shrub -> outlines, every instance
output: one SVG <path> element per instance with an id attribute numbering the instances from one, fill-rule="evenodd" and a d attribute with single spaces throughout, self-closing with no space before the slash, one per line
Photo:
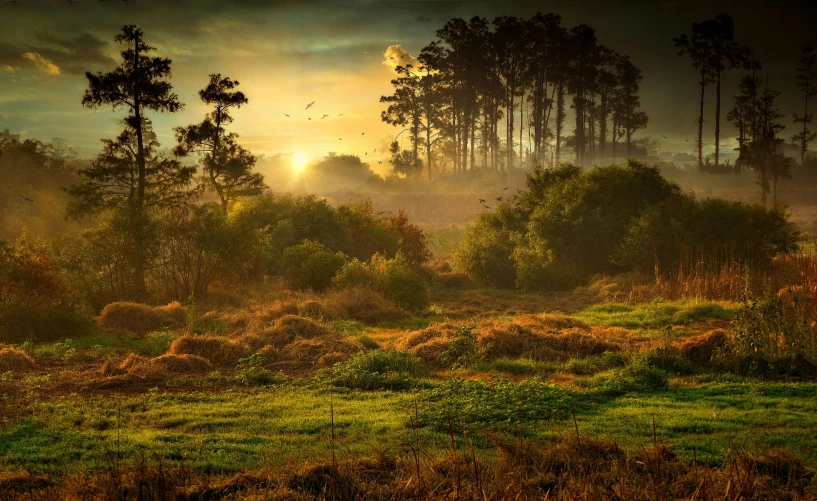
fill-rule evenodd
<path id="1" fill-rule="evenodd" d="M 173 328 L 180 329 L 185 327 L 187 323 L 187 311 L 179 302 L 174 302 L 164 306 L 154 307 L 145 304 L 132 302 L 115 302 L 105 306 L 101 312 L 98 321 L 102 328 L 112 330 L 121 329 L 130 331 L 139 334 L 143 334 L 164 328 Z"/>
<path id="2" fill-rule="evenodd" d="M 417 387 L 417 378 L 427 374 L 427 369 L 422 360 L 408 353 L 392 350 L 385 351 L 378 350 L 358 353 L 354 355 L 345 362 L 323 371 L 319 375 L 320 379 L 333 386 L 366 390 L 404 390 Z"/>
<path id="3" fill-rule="evenodd" d="M 498 204 L 493 211 L 482 213 L 466 231 L 454 256 L 454 266 L 481 285 L 535 290 L 568 288 L 582 284 L 595 274 L 615 274 L 627 271 L 653 272 L 656 266 L 661 270 L 677 271 L 679 265 L 692 264 L 702 256 L 710 257 L 723 264 L 734 262 L 768 265 L 772 258 L 795 249 L 797 231 L 780 210 L 712 199 L 700 201 L 682 193 L 677 185 L 664 179 L 657 168 L 635 161 L 598 168 L 585 171 L 571 166 L 536 171 L 527 178 L 527 190 L 516 199 Z"/>
<path id="4" fill-rule="evenodd" d="M 69 306 L 55 307 L 42 307 L 13 304 L 0 305 L 0 342 L 17 343 L 31 340 L 41 342 L 55 341 L 66 338 L 77 338 L 92 334 L 95 330 L 93 320 L 82 312 Z"/>
<path id="5" fill-rule="evenodd" d="M 267 386 L 286 382 L 287 378 L 281 371 L 274 372 L 264 367 L 266 361 L 263 353 L 256 353 L 244 359 L 241 359 L 236 369 L 236 379 L 246 386 Z"/>
<path id="6" fill-rule="evenodd" d="M 565 370 L 573 374 L 585 376 L 593 375 L 600 372 L 615 368 L 624 367 L 627 363 L 627 359 L 621 352 L 615 352 L 607 351 L 599 355 L 583 358 L 569 360 L 565 365 Z"/>
<path id="7" fill-rule="evenodd" d="M 334 253 L 330 251 L 320 243 L 306 240 L 302 243 L 288 248 L 283 252 L 281 260 L 281 270 L 291 286 L 300 289 L 306 289 L 321 291 L 327 288 L 331 283 L 333 278 L 343 266 L 346 260 L 345 256 L 339 252 Z"/>
<path id="8" fill-rule="evenodd" d="M 450 365 L 454 368 L 466 367 L 472 364 L 476 360 L 477 354 L 477 337 L 472 326 L 465 326 L 457 329 L 454 333 L 452 339 L 445 350 L 440 354 L 440 360 Z"/>
<path id="9" fill-rule="evenodd" d="M 207 294 L 209 285 L 215 280 L 243 276 L 250 265 L 251 257 L 258 249 L 261 241 L 258 230 L 242 225 L 226 216 L 216 203 L 197 206 L 176 208 L 159 221 L 160 230 L 159 260 L 161 265 L 154 268 L 150 275 L 159 296 L 173 299 L 202 298 Z"/>
<path id="10" fill-rule="evenodd" d="M 375 255 L 367 264 L 357 260 L 353 260 L 340 269 L 333 281 L 336 286 L 341 288 L 356 287 L 370 288 L 376 290 L 400 307 L 410 311 L 417 312 L 425 310 L 430 304 L 430 287 L 423 277 L 411 268 L 401 254 L 393 259 L 387 259 L 380 255 Z"/>

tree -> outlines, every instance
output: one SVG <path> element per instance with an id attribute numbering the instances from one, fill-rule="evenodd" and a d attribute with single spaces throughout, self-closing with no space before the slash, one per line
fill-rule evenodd
<path id="1" fill-rule="evenodd" d="M 704 21 L 701 25 L 702 34 L 707 39 L 711 49 L 710 55 L 711 59 L 710 66 L 713 70 L 715 75 L 716 91 L 715 143 L 715 165 L 719 167 L 720 122 L 721 104 L 721 81 L 722 73 L 728 69 L 742 66 L 749 67 L 748 49 L 737 44 L 734 39 L 734 24 L 732 18 L 726 14 L 721 13 L 713 20 Z"/>
<path id="2" fill-rule="evenodd" d="M 211 74 L 209 84 L 199 92 L 200 99 L 212 108 L 202 123 L 181 127 L 175 129 L 178 145 L 175 150 L 176 155 L 184 156 L 192 152 L 200 154 L 205 178 L 210 189 L 219 195 L 222 210 L 226 215 L 230 202 L 241 196 L 256 195 L 264 189 L 264 180 L 261 174 L 252 171 L 257 159 L 237 143 L 238 135 L 227 131 L 226 127 L 234 121 L 229 110 L 247 104 L 248 100 L 242 92 L 234 90 L 240 83 L 218 74 Z"/>
<path id="3" fill-rule="evenodd" d="M 800 154 L 801 165 L 805 163 L 805 158 L 809 143 L 817 137 L 817 133 L 813 132 L 809 129 L 809 125 L 813 120 L 813 113 L 809 113 L 809 98 L 817 96 L 817 86 L 812 83 L 817 67 L 817 47 L 812 44 L 803 47 L 803 51 L 800 60 L 800 66 L 797 70 L 797 84 L 798 88 L 802 93 L 804 110 L 802 115 L 794 114 L 794 122 L 803 124 L 802 131 L 792 137 L 792 141 L 800 144 Z"/>
<path id="4" fill-rule="evenodd" d="M 693 23 L 692 32 L 690 36 L 683 34 L 673 40 L 675 47 L 679 49 L 678 54 L 682 56 L 688 54 L 692 61 L 693 67 L 700 73 L 699 90 L 700 99 L 699 114 L 697 121 L 698 127 L 697 147 L 698 151 L 698 168 L 703 169 L 703 161 L 702 146 L 705 94 L 707 84 L 713 83 L 715 76 L 714 69 L 711 65 L 713 51 L 710 38 L 705 35 L 706 30 L 702 23 Z"/>
<path id="5" fill-rule="evenodd" d="M 738 149 L 739 155 L 735 165 L 735 170 L 740 171 L 748 161 L 748 147 L 757 134 L 757 110 L 759 106 L 758 97 L 758 90 L 762 80 L 752 75 L 747 75 L 740 82 L 738 95 L 734 96 L 734 107 L 728 112 L 727 117 L 738 130 Z M 759 69 L 759 63 L 754 65 Z"/>
<path id="6" fill-rule="evenodd" d="M 394 94 L 390 96 L 381 96 L 380 102 L 389 104 L 388 108 L 381 113 L 381 119 L 388 124 L 398 126 L 407 126 L 413 147 L 413 156 L 409 163 L 415 163 L 418 158 L 419 136 L 421 128 L 422 108 L 420 95 L 421 90 L 419 80 L 413 75 L 413 65 L 409 64 L 405 66 L 397 66 L 395 70 L 399 77 L 392 80 L 392 84 L 395 88 Z"/>
<path id="7" fill-rule="evenodd" d="M 105 146 L 94 165 L 81 174 L 85 181 L 69 190 L 78 200 L 68 208 L 74 217 L 112 207 L 124 208 L 125 219 L 133 223 L 128 229 L 127 237 L 133 247 L 133 285 L 138 295 L 146 294 L 145 274 L 148 256 L 144 235 L 149 216 L 144 211 L 146 206 L 185 200 L 190 192 L 184 189 L 193 173 L 176 162 L 154 155 L 156 143 L 144 111 L 175 112 L 183 107 L 169 81 L 171 59 L 148 56 L 156 49 L 144 43 L 144 33 L 135 25 L 125 25 L 115 41 L 129 45 L 121 54 L 123 62 L 110 73 L 85 73 L 89 84 L 82 101 L 83 107 L 94 108 L 109 105 L 115 110 L 125 107 L 128 113 L 124 120 L 125 130 L 116 140 L 104 142 Z"/>
<path id="8" fill-rule="evenodd" d="M 573 95 L 573 106 L 575 110 L 576 126 L 575 134 L 576 160 L 578 164 L 583 165 L 587 147 L 586 126 L 588 119 L 588 106 L 591 94 L 595 92 L 596 75 L 600 54 L 600 50 L 598 46 L 594 29 L 586 25 L 580 25 L 573 28 L 570 32 L 569 43 L 571 50 L 571 63 L 568 84 L 568 89 Z"/>
<path id="9" fill-rule="evenodd" d="M 634 65 L 627 56 L 618 57 L 618 62 L 616 71 L 619 84 L 614 101 L 614 111 L 618 116 L 618 120 L 622 133 L 626 137 L 628 158 L 632 156 L 632 136 L 635 131 L 645 128 L 648 123 L 648 117 L 645 112 L 637 110 L 640 106 L 639 91 L 640 82 L 642 79 L 641 70 Z"/>
<path id="10" fill-rule="evenodd" d="M 492 49 L 498 63 L 498 72 L 504 89 L 504 101 L 506 112 L 506 138 L 507 148 L 506 167 L 512 167 L 514 151 L 513 144 L 515 97 L 522 93 L 524 86 L 524 81 L 526 70 L 526 41 L 524 25 L 518 18 L 509 16 L 500 16 L 493 21 L 494 33 L 492 39 Z"/>
<path id="11" fill-rule="evenodd" d="M 759 99 L 758 114 L 758 136 L 752 140 L 749 149 L 749 157 L 752 168 L 756 170 L 761 191 L 761 199 L 763 206 L 767 205 L 767 195 L 771 190 L 775 206 L 777 202 L 777 183 L 779 179 L 791 177 L 791 160 L 782 153 L 783 140 L 778 137 L 778 133 L 785 128 L 779 121 L 783 116 L 775 106 L 775 101 L 781 92 L 768 89 L 768 78 L 767 76 L 766 88 Z"/>
<path id="12" fill-rule="evenodd" d="M 120 208 L 155 209 L 183 205 L 197 195 L 197 189 L 190 186 L 196 171 L 195 167 L 184 166 L 176 159 L 157 153 L 159 145 L 149 120 L 145 119 L 141 128 L 143 136 L 144 183 L 140 183 L 140 173 L 138 140 L 135 129 L 128 127 L 114 139 L 102 139 L 103 150 L 92 162 L 90 167 L 78 171 L 81 181 L 65 190 L 74 198 L 68 206 L 68 215 L 78 218 Z M 140 197 L 140 186 L 143 191 Z"/>
<path id="13" fill-rule="evenodd" d="M 174 113 L 184 107 L 173 90 L 169 80 L 171 73 L 171 59 L 148 56 L 156 49 L 145 44 L 143 31 L 135 25 L 124 25 L 120 34 L 115 37 L 115 41 L 128 44 L 128 48 L 121 52 L 123 63 L 112 71 L 107 73 L 86 73 L 89 84 L 82 101 L 84 107 L 95 108 L 109 104 L 115 110 L 125 107 L 129 113 L 125 119 L 126 125 L 135 133 L 136 143 L 135 159 L 137 171 L 135 203 L 139 207 L 144 199 L 147 185 L 145 149 L 143 129 L 147 123 L 143 114 L 145 110 Z"/>

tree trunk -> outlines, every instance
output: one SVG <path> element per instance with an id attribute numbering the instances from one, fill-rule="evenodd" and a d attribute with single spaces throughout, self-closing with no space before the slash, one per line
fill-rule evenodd
<path id="1" fill-rule="evenodd" d="M 557 96 L 557 105 L 556 103 L 557 110 L 555 128 L 556 126 L 555 163 L 557 167 L 560 163 L 561 137 L 564 119 L 564 91 L 563 82 L 560 81 L 558 85 Z"/>
<path id="2" fill-rule="evenodd" d="M 721 73 L 722 73 L 719 67 L 717 72 L 716 93 L 716 105 L 715 128 L 715 167 L 718 168 L 719 166 L 719 147 L 720 125 L 720 115 Z"/>
<path id="3" fill-rule="evenodd" d="M 701 75 L 700 103 L 700 107 L 698 121 L 698 136 L 697 140 L 698 156 L 698 165 L 700 171 L 703 167 L 702 144 L 703 125 L 704 107 L 704 102 L 706 79 L 706 75 L 705 70 L 702 70 Z"/>

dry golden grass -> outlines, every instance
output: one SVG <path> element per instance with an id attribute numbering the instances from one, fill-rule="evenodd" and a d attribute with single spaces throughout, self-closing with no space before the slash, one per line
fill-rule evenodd
<path id="1" fill-rule="evenodd" d="M 164 306 L 154 307 L 145 304 L 132 302 L 114 302 L 105 306 L 98 317 L 99 326 L 107 330 L 125 330 L 139 334 L 143 334 L 163 328 L 184 328 L 187 322 L 187 309 L 178 302 L 174 302 Z"/>
<path id="2" fill-rule="evenodd" d="M 355 287 L 332 291 L 325 295 L 324 305 L 327 310 L 334 313 L 336 317 L 357 320 L 371 325 L 382 321 L 392 321 L 410 317 L 409 313 L 386 300 L 383 296 L 369 289 L 361 287 Z"/>
<path id="3" fill-rule="evenodd" d="M 674 345 L 683 357 L 697 365 L 703 367 L 708 367 L 719 350 L 725 347 L 728 343 L 730 338 L 728 333 L 722 329 L 716 329 L 705 333 L 688 338 Z"/>
<path id="4" fill-rule="evenodd" d="M 151 359 L 149 363 L 151 368 L 172 373 L 191 374 L 199 374 L 211 372 L 213 366 L 208 360 L 200 356 L 185 354 L 180 355 L 172 354 L 166 354 L 161 356 Z"/>
<path id="5" fill-rule="evenodd" d="M 11 347 L 0 348 L 0 373 L 11 371 L 23 371 L 31 369 L 35 367 L 34 360 L 24 352 L 18 349 Z"/>
<path id="6" fill-rule="evenodd" d="M 360 350 L 360 347 L 354 343 L 334 336 L 320 339 L 297 339 L 283 347 L 278 354 L 279 359 L 290 362 L 307 362 L 316 367 L 325 367 L 347 359 L 354 353 Z"/>
<path id="7" fill-rule="evenodd" d="M 206 335 L 197 335 L 185 334 L 174 341 L 168 350 L 168 354 L 175 355 L 194 355 L 205 359 L 214 365 L 234 367 L 238 363 L 240 359 L 244 358 L 251 353 L 247 347 L 232 340 L 222 337 Z"/>
<path id="8" fill-rule="evenodd" d="M 478 359 L 487 361 L 502 358 L 526 358 L 545 361 L 565 360 L 573 357 L 580 358 L 600 354 L 606 351 L 620 351 L 620 345 L 593 334 L 590 328 L 581 321 L 567 317 L 547 315 L 523 315 L 513 321 L 489 319 L 477 323 L 472 331 L 476 336 L 476 349 Z M 440 358 L 455 338 L 457 329 L 466 324 L 447 322 L 409 333 L 394 343 L 396 349 L 410 352 L 435 367 L 441 367 L 447 365 Z"/>
<path id="9" fill-rule="evenodd" d="M 29 501 L 33 499 L 137 499 L 127 495 L 138 491 L 141 499 L 229 499 L 233 501 L 354 499 L 389 499 L 395 501 L 469 499 L 547 499 L 556 501 L 685 500 L 728 499 L 732 500 L 777 499 L 803 501 L 815 498 L 814 474 L 800 458 L 788 452 L 775 450 L 753 453 L 731 451 L 720 468 L 711 467 L 708 460 L 683 461 L 670 449 L 659 442 L 633 450 L 624 450 L 614 441 L 583 436 L 573 436 L 544 444 L 489 438 L 498 454 L 488 460 L 468 448 L 448 453 L 400 458 L 382 452 L 371 457 L 324 460 L 313 459 L 302 462 L 271 466 L 266 469 L 223 475 L 197 471 L 189 463 L 154 464 L 144 458 L 125 463 L 109 457 L 110 464 L 93 471 L 51 477 L 23 472 L 0 472 L 0 491 L 8 501 Z"/>

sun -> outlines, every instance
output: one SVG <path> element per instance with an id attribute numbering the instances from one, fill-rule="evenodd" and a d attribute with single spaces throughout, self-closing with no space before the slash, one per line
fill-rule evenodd
<path id="1" fill-rule="evenodd" d="M 308 161 L 308 157 L 301 151 L 297 151 L 292 154 L 291 160 L 291 165 L 293 170 L 297 173 L 303 172 L 307 165 Z"/>

